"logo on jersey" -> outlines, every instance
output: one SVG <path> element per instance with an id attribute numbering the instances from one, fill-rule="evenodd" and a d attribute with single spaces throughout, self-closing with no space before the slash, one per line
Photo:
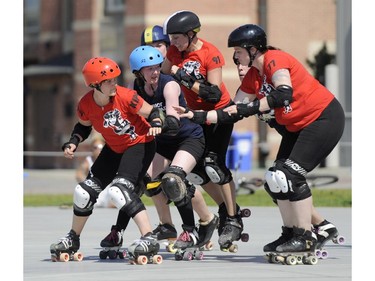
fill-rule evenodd
<path id="1" fill-rule="evenodd" d="M 263 78 L 263 82 L 260 88 L 259 93 L 260 95 L 264 97 L 264 96 L 268 96 L 271 91 L 275 90 L 274 86 L 268 83 L 266 79 L 266 77 L 264 74 Z M 292 108 L 290 104 L 284 106 L 284 112 L 282 113 L 286 114 L 292 111 Z"/>
<path id="2" fill-rule="evenodd" d="M 114 109 L 113 111 L 106 112 L 104 116 L 104 122 L 103 126 L 106 128 L 110 127 L 118 135 L 122 135 L 126 134 L 130 136 L 131 140 L 132 140 L 136 139 L 137 135 L 135 132 L 135 127 L 127 120 L 122 118 L 120 111 L 118 109 Z"/>
<path id="3" fill-rule="evenodd" d="M 200 66 L 201 66 L 200 62 L 194 61 L 188 61 L 183 64 L 183 68 L 187 74 L 188 74 L 198 80 L 204 79 L 204 76 L 200 74 Z"/>

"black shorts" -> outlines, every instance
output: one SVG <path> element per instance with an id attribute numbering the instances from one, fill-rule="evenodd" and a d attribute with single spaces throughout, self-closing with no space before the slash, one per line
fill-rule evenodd
<path id="1" fill-rule="evenodd" d="M 189 153 L 195 158 L 196 162 L 200 161 L 199 160 L 203 155 L 205 148 L 205 140 L 202 136 L 202 138 L 187 138 L 179 140 L 177 138 L 176 141 L 172 143 L 167 143 L 157 142 L 156 149 L 157 153 L 171 161 L 172 161 L 175 155 L 179 150 L 183 150 Z"/>

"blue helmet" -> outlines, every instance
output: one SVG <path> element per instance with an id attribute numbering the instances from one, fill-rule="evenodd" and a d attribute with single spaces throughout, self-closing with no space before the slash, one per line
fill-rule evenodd
<path id="1" fill-rule="evenodd" d="M 165 42 L 167 45 L 168 46 L 170 45 L 170 41 L 169 36 L 163 33 L 163 27 L 162 27 L 158 25 L 153 25 L 155 26 L 150 26 L 145 29 L 142 33 L 141 38 L 141 45 L 146 45 L 160 41 Z"/>
<path id="2" fill-rule="evenodd" d="M 129 62 L 132 73 L 136 72 L 134 71 L 139 71 L 144 67 L 150 66 L 157 65 L 162 63 L 164 59 L 160 51 L 157 49 L 151 46 L 139 46 L 132 51 L 129 57 Z"/>

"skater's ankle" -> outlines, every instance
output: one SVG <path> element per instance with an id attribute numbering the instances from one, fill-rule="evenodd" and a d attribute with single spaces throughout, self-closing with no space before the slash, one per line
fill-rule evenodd
<path id="1" fill-rule="evenodd" d="M 215 217 L 214 214 L 211 213 L 208 219 L 209 220 L 204 220 L 206 221 L 199 219 L 199 223 L 201 226 L 205 226 L 209 224 L 214 218 Z"/>
<path id="2" fill-rule="evenodd" d="M 69 232 L 70 235 L 74 237 L 79 238 L 80 236 L 81 235 L 77 234 L 75 230 L 71 229 Z"/>

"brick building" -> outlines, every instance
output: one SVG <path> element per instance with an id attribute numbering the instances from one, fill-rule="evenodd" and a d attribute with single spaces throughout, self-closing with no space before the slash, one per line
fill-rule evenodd
<path id="1" fill-rule="evenodd" d="M 350 10 L 351 4 L 350 0 L 339 1 L 331 0 L 206 0 L 202 1 L 138 0 L 24 0 L 24 151 L 36 151 L 53 152 L 60 151 L 61 144 L 67 140 L 76 121 L 75 108 L 80 97 L 88 91 L 84 84 L 81 69 L 88 59 L 95 56 L 107 56 L 117 61 L 123 70 L 122 80 L 118 83 L 124 85 L 132 78 L 127 59 L 131 51 L 139 45 L 141 32 L 146 26 L 156 24 L 162 25 L 165 19 L 172 13 L 179 10 L 191 10 L 199 16 L 202 26 L 198 36 L 211 42 L 221 50 L 226 61 L 223 71 L 224 81 L 233 96 L 239 84 L 236 69 L 232 61 L 233 48 L 227 48 L 227 37 L 231 31 L 242 24 L 251 23 L 260 24 L 267 32 L 269 44 L 280 48 L 291 53 L 307 66 L 307 60 L 312 60 L 325 43 L 329 53 L 337 54 L 338 60 L 343 57 L 342 53 L 351 53 L 351 38 L 340 39 L 338 35 L 342 33 L 347 35 L 351 26 Z M 273 131 L 259 124 L 255 118 L 250 118 L 235 124 L 235 132 L 253 132 L 253 158 L 256 163 L 260 156 L 259 142 L 265 142 L 270 153 L 266 161 L 272 160 L 276 152 L 279 136 Z M 47 156 L 25 156 L 24 168 L 72 168 L 77 163 L 52 154 Z M 344 145 L 340 146 L 340 166 L 350 166 L 351 134 L 350 130 L 344 133 L 343 141 Z M 349 117 L 347 123 L 349 129 L 351 124 L 351 92 L 343 92 L 340 84 L 340 99 Z M 343 81 L 351 80 L 348 62 L 341 60 L 340 73 Z M 341 17 L 345 17 L 346 28 L 339 32 L 337 27 Z M 80 151 L 85 151 L 85 144 L 81 144 Z M 338 42 L 346 42 L 344 46 L 338 47 Z"/>

